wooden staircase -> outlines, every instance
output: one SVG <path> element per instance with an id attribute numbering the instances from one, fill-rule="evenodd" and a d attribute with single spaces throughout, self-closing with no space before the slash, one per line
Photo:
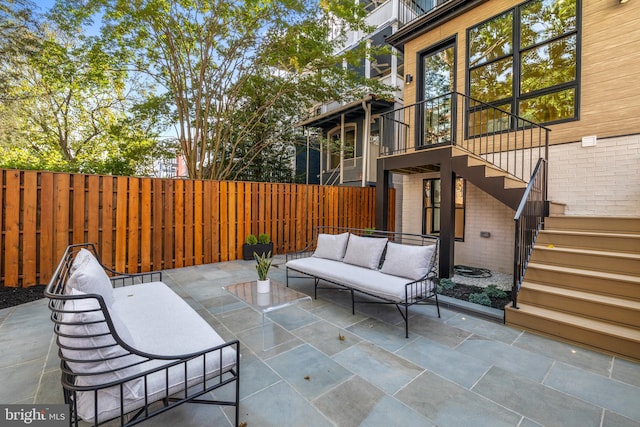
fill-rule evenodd
<path id="1" fill-rule="evenodd" d="M 506 205 L 516 211 L 527 186 L 526 182 L 514 177 L 491 163 L 471 153 L 453 146 L 451 160 L 453 169 L 457 175 L 462 177 Z"/>
<path id="2" fill-rule="evenodd" d="M 556 216 L 547 218 L 545 226 L 537 238 L 518 298 L 518 310 L 508 306 L 505 310 L 505 322 L 509 325 L 602 351 L 640 362 L 640 218 L 617 218 Z"/>

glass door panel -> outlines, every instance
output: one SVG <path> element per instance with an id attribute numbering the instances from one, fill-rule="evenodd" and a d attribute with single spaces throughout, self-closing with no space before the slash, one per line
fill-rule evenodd
<path id="1" fill-rule="evenodd" d="M 424 55 L 422 60 L 423 72 L 423 86 L 422 101 L 420 105 L 422 131 L 421 146 L 427 146 L 435 144 L 452 143 L 452 129 L 453 99 L 455 68 L 455 45 L 451 44 L 444 47 L 433 50 Z"/>

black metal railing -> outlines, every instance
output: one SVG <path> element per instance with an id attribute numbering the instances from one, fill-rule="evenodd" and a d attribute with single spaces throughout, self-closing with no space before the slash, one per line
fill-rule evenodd
<path id="1" fill-rule="evenodd" d="M 456 92 L 452 92 L 392 111 L 381 116 L 381 133 L 380 156 L 386 156 L 414 151 L 442 145 L 453 145 L 480 157 L 513 176 L 524 181 L 528 180 L 538 159 L 548 157 L 549 129 L 496 107 Z"/>
<path id="2" fill-rule="evenodd" d="M 517 298 L 533 248 L 535 242 L 539 232 L 544 226 L 544 219 L 547 215 L 547 161 L 541 157 L 537 163 L 514 218 L 515 224 L 514 275 L 513 273 L 512 298 L 512 306 L 517 309 Z"/>
<path id="3" fill-rule="evenodd" d="M 402 24 L 407 24 L 420 17 L 428 13 L 451 0 L 404 0 L 400 2 L 400 12 L 399 18 Z"/>

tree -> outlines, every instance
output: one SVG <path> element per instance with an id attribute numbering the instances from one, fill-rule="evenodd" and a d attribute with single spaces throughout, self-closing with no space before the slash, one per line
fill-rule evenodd
<path id="1" fill-rule="evenodd" d="M 337 57 L 333 55 L 342 38 L 330 37 L 336 18 L 344 22 L 343 31 L 350 26 L 364 29 L 362 7 L 351 0 L 340 0 L 318 3 L 302 0 L 248 0 L 240 1 L 218 0 L 92 0 L 79 5 L 73 0 L 65 0 L 61 9 L 82 19 L 100 12 L 104 23 L 102 39 L 114 56 L 131 58 L 130 67 L 144 72 L 162 87 L 170 98 L 181 154 L 185 157 L 190 178 L 238 179 L 272 147 L 284 146 L 288 142 L 283 137 L 298 115 L 314 102 L 351 96 L 355 97 L 381 89 L 334 65 L 345 60 L 353 62 L 362 58 L 363 50 L 354 50 Z"/>

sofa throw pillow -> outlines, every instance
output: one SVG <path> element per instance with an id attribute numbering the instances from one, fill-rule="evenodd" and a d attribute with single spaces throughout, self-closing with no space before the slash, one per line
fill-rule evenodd
<path id="1" fill-rule="evenodd" d="M 349 237 L 347 248 L 343 262 L 371 269 L 378 270 L 381 258 L 388 240 L 387 238 L 369 237 L 363 237 L 351 234 Z"/>
<path id="2" fill-rule="evenodd" d="M 341 261 L 345 255 L 345 251 L 349 237 L 349 232 L 338 234 L 318 234 L 316 250 L 313 255 L 315 257 Z"/>
<path id="3" fill-rule="evenodd" d="M 104 270 L 102 266 L 91 252 L 85 249 L 81 249 L 75 258 L 70 271 L 72 272 L 67 283 L 65 293 L 69 294 L 72 289 L 76 289 L 87 294 L 98 294 L 102 296 L 108 308 L 112 305 L 114 300 L 112 283 Z"/>
<path id="4" fill-rule="evenodd" d="M 91 386 L 104 384 L 122 379 L 141 372 L 139 365 L 130 366 L 145 360 L 139 356 L 131 354 L 117 343 L 111 334 L 96 298 L 83 298 L 67 300 L 64 306 L 65 311 L 60 326 L 59 337 L 61 350 L 71 370 L 77 374 L 75 383 L 79 386 Z M 103 389 L 100 393 L 100 411 L 119 407 L 120 402 L 120 392 L 118 386 Z M 123 387 L 123 399 L 138 399 L 144 395 L 142 379 L 126 382 Z M 132 336 L 125 324 L 119 320 L 114 313 L 108 312 L 111 318 L 118 335 L 125 343 L 135 345 Z M 80 297 L 87 294 L 76 289 L 72 289 L 71 295 Z"/>
<path id="5" fill-rule="evenodd" d="M 387 250 L 381 272 L 396 276 L 404 277 L 415 280 L 421 279 L 427 274 L 435 251 L 435 245 L 421 246 L 406 245 L 390 242 L 387 246 Z"/>

